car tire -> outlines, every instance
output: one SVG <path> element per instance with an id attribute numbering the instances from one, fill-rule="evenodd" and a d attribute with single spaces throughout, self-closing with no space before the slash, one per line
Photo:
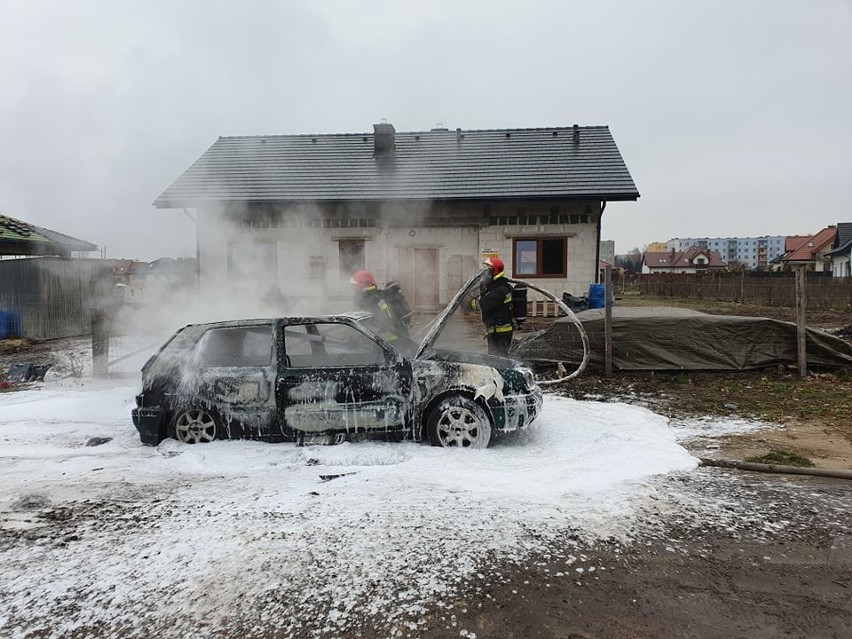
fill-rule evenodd
<path id="1" fill-rule="evenodd" d="M 220 418 L 212 411 L 205 408 L 193 407 L 177 411 L 171 426 L 170 436 L 179 441 L 192 444 L 199 443 L 208 443 L 222 436 L 222 426 Z"/>
<path id="2" fill-rule="evenodd" d="M 471 399 L 460 394 L 442 399 L 429 413 L 426 424 L 426 428 L 429 441 L 433 446 L 468 448 L 487 448 L 491 438 L 491 422 L 484 408 Z"/>

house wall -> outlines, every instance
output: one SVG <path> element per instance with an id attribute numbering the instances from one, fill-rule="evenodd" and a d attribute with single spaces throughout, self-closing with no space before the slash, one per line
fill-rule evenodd
<path id="1" fill-rule="evenodd" d="M 852 250 L 850 254 L 842 255 L 836 255 L 832 256 L 832 272 L 834 277 L 848 277 L 852 276 Z"/>
<path id="2" fill-rule="evenodd" d="M 434 285 L 438 306 L 447 303 L 463 282 L 479 269 L 484 252 L 497 252 L 505 262 L 508 275 L 513 275 L 513 239 L 565 237 L 567 248 L 567 275 L 563 278 L 528 278 L 534 283 L 559 295 L 566 291 L 578 295 L 586 292 L 596 273 L 597 224 L 601 210 L 598 202 L 548 202 L 520 201 L 508 203 L 400 203 L 315 206 L 246 206 L 198 210 L 198 235 L 202 292 L 227 295 L 241 305 L 268 296 L 276 286 L 296 307 L 289 312 L 321 313 L 338 311 L 351 307 L 350 273 L 341 272 L 339 245 L 341 241 L 364 240 L 364 266 L 372 271 L 381 285 L 392 279 L 399 280 L 411 303 L 415 292 L 418 299 L 431 299 L 429 287 Z"/>

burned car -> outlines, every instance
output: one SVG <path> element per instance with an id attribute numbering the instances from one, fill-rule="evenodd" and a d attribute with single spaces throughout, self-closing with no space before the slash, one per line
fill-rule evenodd
<path id="1" fill-rule="evenodd" d="M 512 431 L 528 426 L 541 410 L 542 394 L 530 370 L 512 359 L 423 347 L 389 329 L 364 312 L 329 316 L 248 320 L 189 325 L 178 331 L 143 367 L 143 386 L 131 415 L 143 443 L 155 445 L 167 437 L 192 444 L 236 437 L 261 440 L 329 443 L 367 437 L 424 440 L 439 446 L 478 448 L 487 446 L 494 432 Z"/>

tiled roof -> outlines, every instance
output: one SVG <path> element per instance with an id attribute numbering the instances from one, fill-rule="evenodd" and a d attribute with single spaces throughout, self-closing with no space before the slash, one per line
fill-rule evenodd
<path id="1" fill-rule="evenodd" d="M 817 253 L 823 252 L 832 245 L 836 236 L 837 230 L 835 226 L 830 226 L 821 230 L 816 234 L 808 238 L 797 248 L 790 253 L 784 260 L 788 262 L 799 261 L 812 261 Z"/>
<path id="2" fill-rule="evenodd" d="M 697 246 L 693 246 L 688 249 L 679 255 L 676 264 L 678 266 L 694 266 L 694 260 L 702 254 L 707 258 L 708 262 L 702 266 L 706 268 L 723 268 L 727 267 L 727 263 L 722 258 L 719 252 L 715 250 L 711 250 Z"/>
<path id="3" fill-rule="evenodd" d="M 795 236 L 787 236 L 785 239 L 785 252 L 789 252 L 797 250 L 803 246 L 812 236 L 802 235 L 797 235 Z"/>
<path id="4" fill-rule="evenodd" d="M 847 253 L 852 245 L 852 222 L 846 223 L 838 223 L 836 227 L 837 231 L 836 241 L 835 241 L 833 250 L 826 254 L 830 255 L 838 253 Z"/>
<path id="5" fill-rule="evenodd" d="M 19 255 L 64 255 L 72 251 L 85 252 L 97 250 L 97 246 L 88 242 L 0 214 L 0 254 Z"/>
<path id="6" fill-rule="evenodd" d="M 693 263 L 694 259 L 702 254 L 707 257 L 709 263 L 701 265 L 701 268 L 726 268 L 727 264 L 722 258 L 718 251 L 695 246 L 693 246 L 682 252 L 646 252 L 643 257 L 645 265 L 654 269 L 691 268 L 699 266 Z"/>
<path id="7" fill-rule="evenodd" d="M 575 144 L 573 127 L 453 131 L 395 132 L 393 151 L 374 157 L 374 133 L 220 137 L 199 159 L 154 201 L 158 208 L 193 206 L 210 202 L 271 201 L 309 202 L 408 200 L 508 199 L 524 198 L 636 200 L 640 195 L 607 126 L 578 127 L 579 142 Z"/>

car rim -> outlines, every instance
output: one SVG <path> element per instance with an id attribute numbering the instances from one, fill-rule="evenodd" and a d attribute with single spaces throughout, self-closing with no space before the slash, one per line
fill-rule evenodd
<path id="1" fill-rule="evenodd" d="M 480 422 L 476 415 L 466 408 L 453 406 L 446 409 L 442 414 L 437 425 L 437 432 L 441 445 L 447 447 L 470 447 L 475 444 L 480 434 Z"/>
<path id="2" fill-rule="evenodd" d="M 190 410 L 185 412 L 181 415 L 176 423 L 175 428 L 177 439 L 183 442 L 190 443 L 204 443 L 214 441 L 216 433 L 216 423 L 212 416 L 207 411 L 201 410 Z"/>

